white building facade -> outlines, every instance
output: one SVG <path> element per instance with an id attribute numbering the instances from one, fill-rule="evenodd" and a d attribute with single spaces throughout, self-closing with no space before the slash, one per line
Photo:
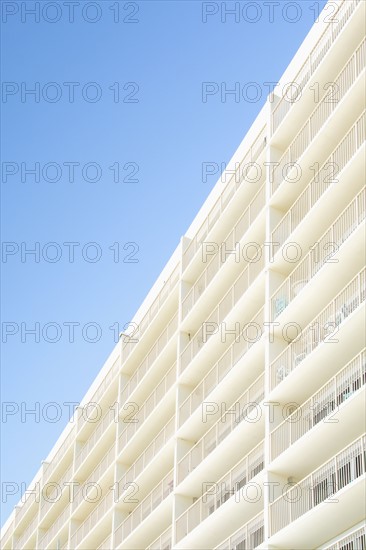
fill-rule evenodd
<path id="1" fill-rule="evenodd" d="M 353 550 L 366 549 L 365 508 L 366 437 L 365 432 L 365 386 L 366 382 L 365 321 L 366 273 L 365 266 L 365 21 L 366 3 L 362 0 L 332 1 L 338 10 L 330 21 L 319 18 L 283 76 L 277 90 L 270 97 L 136 315 L 127 335 L 123 334 L 82 403 L 2 530 L 2 548 L 39 550 L 226 549 L 312 549 Z"/>

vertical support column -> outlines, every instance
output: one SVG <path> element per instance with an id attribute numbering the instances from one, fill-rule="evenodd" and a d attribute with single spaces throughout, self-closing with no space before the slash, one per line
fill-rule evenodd
<path id="1" fill-rule="evenodd" d="M 183 279 L 183 254 L 191 240 L 184 236 L 181 238 L 180 249 L 181 253 L 179 283 L 178 323 L 177 359 L 176 362 L 177 367 L 176 374 L 175 414 L 175 434 L 179 428 L 179 406 L 182 401 L 182 396 L 187 395 L 187 392 L 179 381 L 181 367 L 180 360 L 181 351 L 189 340 L 189 336 L 181 331 L 182 315 L 182 301 L 188 290 L 188 284 Z M 174 480 L 172 520 L 172 547 L 174 547 L 176 540 L 176 520 L 185 509 L 182 500 L 186 497 L 176 494 L 176 487 L 178 483 L 178 470 L 177 466 L 179 461 L 184 454 L 186 442 L 180 439 L 175 436 L 174 461 Z"/>
<path id="2" fill-rule="evenodd" d="M 266 161 L 265 198 L 266 207 L 265 208 L 265 242 L 268 246 L 265 246 L 265 297 L 264 320 L 265 348 L 265 395 L 264 399 L 265 409 L 265 427 L 264 450 L 264 464 L 265 469 L 264 488 L 264 541 L 269 538 L 270 527 L 269 506 L 268 466 L 270 462 L 270 440 L 269 436 L 270 432 L 268 397 L 270 390 L 269 366 L 270 362 L 270 309 L 269 305 L 270 285 L 270 266 L 272 254 L 271 247 L 270 213 L 271 183 L 271 152 L 270 141 L 272 129 L 271 121 L 272 117 L 273 104 L 271 100 L 267 100 L 267 138 Z M 273 93 L 271 97 L 275 97 Z"/>

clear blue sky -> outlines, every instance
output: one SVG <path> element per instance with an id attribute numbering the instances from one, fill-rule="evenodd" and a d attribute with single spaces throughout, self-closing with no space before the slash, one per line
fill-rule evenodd
<path id="1" fill-rule="evenodd" d="M 268 92 L 263 83 L 278 80 L 314 22 L 314 9 L 324 7 L 325 1 L 274 2 L 274 22 L 269 21 L 269 7 L 259 0 L 257 13 L 243 1 L 238 22 L 232 14 L 222 21 L 223 13 L 212 13 L 203 23 L 202 11 L 215 12 L 222 2 L 179 1 L 89 2 L 81 0 L 72 15 L 62 0 L 41 12 L 47 2 L 40 2 L 39 22 L 21 7 L 34 8 L 35 2 L 2 2 L 2 74 L 3 82 L 2 125 L 2 331 L 2 402 L 14 402 L 19 411 L 1 422 L 2 480 L 28 484 L 66 424 L 69 416 L 63 402 L 80 402 L 114 345 L 114 332 L 108 328 L 118 322 L 121 327 L 131 319 L 218 178 L 201 179 L 202 162 L 228 162 L 262 106 Z M 262 89 L 262 97 L 257 103 L 229 96 L 222 102 L 218 93 L 202 101 L 202 82 L 224 83 L 229 90 L 238 82 L 242 91 L 248 82 L 256 82 Z M 54 424 L 47 418 L 22 417 L 21 412 L 39 405 L 41 411 L 48 402 L 59 402 L 63 416 Z M 2 524 L 20 497 L 20 493 L 2 503 Z M 128 242 L 138 243 L 137 264 L 122 261 L 134 248 L 122 248 Z M 96 334 L 91 324 L 83 340 L 82 328 L 89 323 L 98 323 L 100 340 L 91 342 Z M 40 342 L 24 331 L 35 326 L 39 322 Z M 25 170 L 39 163 L 40 181 Z M 40 251 L 39 261 L 23 252 L 36 246 Z M 67 323 L 76 323 L 74 342 L 70 342 Z M 74 250 L 74 262 L 69 262 L 71 246 L 67 242 L 80 243 Z M 39 87 L 39 97 L 25 93 L 30 89 Z M 98 262 L 91 262 L 97 252 L 103 254 Z M 115 263 L 117 247 L 119 242 L 120 261 Z M 226 8 L 233 8 L 236 3 L 227 1 Z M 69 175 L 74 164 L 74 182 Z"/>

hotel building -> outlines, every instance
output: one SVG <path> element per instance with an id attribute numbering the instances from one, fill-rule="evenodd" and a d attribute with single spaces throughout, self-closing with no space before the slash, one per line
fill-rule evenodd
<path id="1" fill-rule="evenodd" d="M 366 273 L 365 268 L 365 0 L 332 0 L 333 17 L 321 14 L 236 152 L 133 319 L 130 330 L 121 337 L 82 402 L 1 532 L 2 549 L 60 550 L 211 549 L 365 550 L 366 477 L 365 392 L 366 379 L 365 324 Z"/>

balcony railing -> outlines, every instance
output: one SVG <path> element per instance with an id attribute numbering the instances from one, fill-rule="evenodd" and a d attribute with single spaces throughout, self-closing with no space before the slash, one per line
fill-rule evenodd
<path id="1" fill-rule="evenodd" d="M 6 541 L 8 540 L 10 536 L 13 532 L 14 528 L 14 522 L 12 521 L 10 525 L 7 528 L 4 534 L 1 538 L 0 544 L 0 548 L 4 546 Z"/>
<path id="2" fill-rule="evenodd" d="M 108 535 L 100 545 L 101 546 L 98 546 L 97 550 L 111 550 L 112 546 L 112 535 Z"/>
<path id="3" fill-rule="evenodd" d="M 43 495 L 43 499 L 40 506 L 41 508 L 41 518 L 43 518 L 48 511 L 53 505 L 60 497 L 60 489 L 62 492 L 65 487 L 65 482 L 69 482 L 72 480 L 73 470 L 73 465 L 72 463 L 63 475 L 57 482 L 57 484 L 50 493 L 46 492 L 47 499 L 44 498 L 45 486 L 42 491 Z"/>
<path id="4" fill-rule="evenodd" d="M 161 503 L 173 490 L 173 469 L 164 478 L 151 492 L 130 514 L 127 518 L 124 519 L 119 527 L 115 531 L 115 547 L 119 546 L 123 540 L 129 536 L 133 530 L 137 528 Z"/>
<path id="5" fill-rule="evenodd" d="M 108 493 L 87 517 L 72 536 L 71 539 L 71 548 L 75 549 L 81 542 L 91 531 L 97 524 L 106 514 L 112 510 L 114 502 L 114 490 L 108 492 Z"/>
<path id="6" fill-rule="evenodd" d="M 73 512 L 78 507 L 85 497 L 85 487 L 90 486 L 91 483 L 95 484 L 102 476 L 107 470 L 110 466 L 115 460 L 115 453 L 116 445 L 114 441 L 113 443 L 102 459 L 94 469 L 85 481 L 78 489 L 75 495 L 73 503 Z"/>
<path id="7" fill-rule="evenodd" d="M 184 271 L 198 251 L 202 243 L 235 195 L 243 180 L 241 176 L 244 166 L 251 162 L 255 162 L 266 146 L 266 126 L 260 132 L 234 174 L 223 192 L 215 203 L 207 217 L 187 247 L 183 254 L 183 271 Z"/>
<path id="8" fill-rule="evenodd" d="M 255 342 L 248 339 L 250 338 L 242 338 L 238 341 L 234 341 L 209 372 L 179 407 L 179 426 L 181 426 L 193 413 L 213 390 L 227 375 L 247 352 Z M 248 326 L 254 326 L 257 324 L 262 327 L 264 319 L 264 308 L 262 308 L 253 318 L 248 324 Z"/>
<path id="9" fill-rule="evenodd" d="M 271 390 L 279 384 L 316 348 L 324 341 L 335 342 L 336 340 L 332 339 L 332 335 L 336 333 L 338 326 L 364 302 L 366 297 L 366 269 L 362 269 L 345 288 L 332 300 L 330 304 L 323 309 L 321 313 L 304 328 L 299 338 L 290 343 L 279 355 L 272 363 L 270 368 L 271 374 Z"/>
<path id="10" fill-rule="evenodd" d="M 38 513 L 36 513 L 34 517 L 30 523 L 26 528 L 15 544 L 15 549 L 18 550 L 22 549 L 27 541 L 31 535 L 35 530 L 38 524 Z"/>
<path id="11" fill-rule="evenodd" d="M 257 405 L 263 400 L 264 394 L 264 374 L 261 374 L 256 380 L 231 406 L 220 418 L 178 463 L 178 484 L 182 481 L 235 429 L 243 420 L 247 419 L 251 412 L 251 405 Z"/>
<path id="12" fill-rule="evenodd" d="M 253 550 L 259 546 L 264 542 L 264 517 L 263 512 L 261 512 L 218 546 L 214 550 L 233 550 L 247 549 Z"/>
<path id="13" fill-rule="evenodd" d="M 148 546 L 147 550 L 171 550 L 172 546 L 172 530 L 171 526 L 165 531 L 155 540 Z"/>
<path id="14" fill-rule="evenodd" d="M 94 430 L 90 436 L 84 444 L 78 453 L 75 459 L 75 472 L 97 444 L 105 432 L 108 428 L 113 422 L 117 425 L 114 411 L 108 410 L 104 416 L 99 422 Z"/>
<path id="15" fill-rule="evenodd" d="M 337 96 L 332 103 L 326 95 L 321 102 L 320 102 L 307 121 L 298 133 L 282 156 L 277 166 L 272 169 L 272 193 L 274 193 L 283 181 L 287 166 L 298 161 L 309 146 L 322 127 L 354 83 L 363 70 L 362 61 L 365 56 L 365 49 L 366 41 L 364 40 L 344 67 L 335 80 L 334 86 L 337 91 Z"/>
<path id="16" fill-rule="evenodd" d="M 183 538 L 206 519 L 234 495 L 235 495 L 253 478 L 264 469 L 264 440 L 259 445 L 242 459 L 227 473 L 215 484 L 219 488 L 218 492 L 212 492 L 212 486 L 176 520 L 176 536 L 178 541 Z"/>
<path id="17" fill-rule="evenodd" d="M 316 250 L 312 249 L 292 272 L 271 297 L 271 302 L 272 320 L 274 320 L 292 301 L 302 290 L 326 263 L 328 263 L 331 255 L 329 251 L 334 252 L 338 251 L 338 249 L 359 226 L 364 220 L 366 216 L 366 188 L 364 188 L 352 201 L 345 209 L 330 227 L 322 236 L 317 243 Z"/>
<path id="18" fill-rule="evenodd" d="M 39 550 L 45 550 L 47 547 L 55 537 L 62 527 L 69 521 L 70 515 L 70 505 L 67 505 L 51 526 L 42 537 L 39 541 Z"/>
<path id="19" fill-rule="evenodd" d="M 270 505 L 270 514 L 271 536 L 323 502 L 354 481 L 365 473 L 366 436 L 363 436 L 339 453 L 326 463 L 287 491 L 287 493 L 276 500 Z"/>
<path id="20" fill-rule="evenodd" d="M 122 351 L 122 361 L 124 362 L 128 357 L 136 345 L 136 344 L 141 338 L 156 316 L 168 297 L 176 286 L 178 282 L 180 266 L 179 263 L 175 268 L 167 281 L 149 309 L 136 328 L 136 330 L 131 337 L 125 344 Z"/>
<path id="21" fill-rule="evenodd" d="M 176 332 L 178 327 L 178 314 L 175 314 L 170 321 L 148 353 L 136 369 L 126 385 L 122 390 L 121 395 L 121 405 L 126 401 L 158 357 L 169 342 Z"/>
<path id="22" fill-rule="evenodd" d="M 339 8 L 337 12 L 319 40 L 312 50 L 309 56 L 294 79 L 293 79 L 299 86 L 302 91 L 319 65 L 344 26 L 351 16 L 360 0 L 346 0 Z M 291 109 L 295 102 L 285 96 L 279 102 L 274 109 L 272 115 L 272 133 L 274 133 L 282 122 Z"/>
<path id="23" fill-rule="evenodd" d="M 43 479 L 43 483 L 46 483 L 50 478 L 55 469 L 59 464 L 59 463 L 63 457 L 69 449 L 75 437 L 75 426 L 73 426 L 70 432 L 65 439 L 56 453 L 54 457 L 50 463 L 46 465 Z"/>
<path id="24" fill-rule="evenodd" d="M 359 550 L 357 549 L 364 550 L 366 547 L 366 526 L 361 528 L 346 536 L 341 538 L 336 542 L 330 546 L 322 547 L 322 550 Z"/>
<path id="25" fill-rule="evenodd" d="M 175 416 L 173 416 L 144 451 L 120 479 L 119 482 L 121 489 L 128 483 L 135 481 L 138 475 L 144 470 L 157 454 L 173 435 L 175 430 Z"/>
<path id="26" fill-rule="evenodd" d="M 246 291 L 257 277 L 264 267 L 264 251 L 261 247 L 259 259 L 248 264 L 244 270 L 234 282 L 232 286 L 212 312 L 205 323 L 214 323 L 218 324 L 222 323 L 227 316 L 242 297 Z M 181 374 L 212 335 L 212 333 L 206 335 L 206 340 L 203 339 L 203 328 L 201 326 L 181 353 L 181 364 L 180 369 Z"/>
<path id="27" fill-rule="evenodd" d="M 263 185 L 252 200 L 235 226 L 223 242 L 227 247 L 228 250 L 232 250 L 237 242 L 238 244 L 244 235 L 265 205 L 265 185 Z M 218 272 L 227 259 L 227 255 L 223 258 L 221 253 L 217 252 L 210 261 L 202 274 L 197 281 L 189 291 L 187 295 L 182 302 L 182 316 L 184 319 L 194 305 Z"/>
<path id="28" fill-rule="evenodd" d="M 273 460 L 293 444 L 300 438 L 336 409 L 366 383 L 366 353 L 364 349 L 358 356 L 353 359 L 336 375 L 300 407 L 297 409 L 271 433 L 271 459 Z"/>
<path id="29" fill-rule="evenodd" d="M 92 398 L 90 399 L 90 403 L 100 403 L 101 399 L 108 388 L 117 377 L 119 373 L 120 367 L 120 357 L 114 363 L 111 368 L 102 381 L 99 386 Z M 88 423 L 88 419 L 86 415 L 80 414 L 78 421 L 78 432 L 86 424 Z"/>
<path id="30" fill-rule="evenodd" d="M 286 240 L 305 217 L 314 205 L 331 185 L 339 174 L 355 154 L 358 149 L 364 144 L 365 140 L 366 117 L 364 112 L 348 133 L 322 166 L 318 173 L 310 183 L 304 190 L 284 217 L 272 232 L 272 243 L 278 243 L 281 247 Z M 330 171 L 334 166 L 337 167 L 337 173 L 333 175 Z"/>
<path id="31" fill-rule="evenodd" d="M 173 385 L 176 379 L 176 362 L 175 362 L 163 379 L 145 401 L 134 416 L 133 421 L 126 424 L 126 426 L 120 435 L 120 440 L 122 445 L 126 444 L 131 439 L 146 420 L 150 416 L 169 390 Z"/>

